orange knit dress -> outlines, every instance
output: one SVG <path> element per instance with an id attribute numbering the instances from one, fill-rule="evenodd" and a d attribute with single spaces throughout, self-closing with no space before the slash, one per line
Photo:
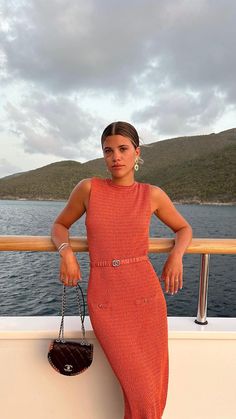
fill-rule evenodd
<path id="1" fill-rule="evenodd" d="M 87 293 L 87 300 L 89 313 L 94 332 L 123 390 L 125 415 L 123 419 L 161 419 L 166 402 L 168 383 L 168 336 L 166 303 L 159 280 L 148 258 L 149 229 L 151 215 L 150 184 L 135 182 L 130 186 L 122 186 L 114 184 L 111 180 L 94 177 L 91 181 L 91 191 L 88 210 L 86 216 L 86 224 L 91 267 Z"/>

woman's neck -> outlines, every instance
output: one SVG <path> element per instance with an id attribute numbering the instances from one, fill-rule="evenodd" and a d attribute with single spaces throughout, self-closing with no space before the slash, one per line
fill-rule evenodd
<path id="1" fill-rule="evenodd" d="M 113 183 L 120 186 L 132 186 L 135 182 L 134 176 L 133 175 L 131 176 L 127 176 L 119 178 L 120 177 L 112 177 L 111 179 L 112 183 Z"/>

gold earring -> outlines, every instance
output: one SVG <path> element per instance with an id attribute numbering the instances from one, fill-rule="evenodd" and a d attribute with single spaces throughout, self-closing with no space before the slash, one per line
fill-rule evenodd
<path id="1" fill-rule="evenodd" d="M 137 157 L 135 160 L 134 170 L 137 171 L 139 170 L 138 159 Z"/>

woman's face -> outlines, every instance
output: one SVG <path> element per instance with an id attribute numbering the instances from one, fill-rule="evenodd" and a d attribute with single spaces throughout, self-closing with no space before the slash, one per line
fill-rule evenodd
<path id="1" fill-rule="evenodd" d="M 112 135 L 105 138 L 103 145 L 103 152 L 106 164 L 108 169 L 111 173 L 113 177 L 118 177 L 120 178 L 128 175 L 133 174 L 134 167 L 135 163 L 135 159 L 140 155 L 140 147 L 135 148 L 130 139 L 121 135 Z"/>

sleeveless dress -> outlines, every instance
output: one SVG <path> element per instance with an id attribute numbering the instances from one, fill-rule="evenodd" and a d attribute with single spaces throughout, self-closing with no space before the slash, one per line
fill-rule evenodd
<path id="1" fill-rule="evenodd" d="M 122 388 L 124 399 L 125 419 L 161 419 L 166 402 L 168 382 L 168 341 L 167 310 L 166 303 L 160 283 L 153 267 L 148 258 L 149 231 L 151 211 L 150 184 L 135 182 L 130 186 L 122 186 L 114 184 L 112 180 L 93 177 L 91 181 L 91 190 L 88 209 L 86 215 L 86 223 L 90 260 L 90 274 L 88 283 L 87 296 L 88 309 L 93 330 Z"/>

